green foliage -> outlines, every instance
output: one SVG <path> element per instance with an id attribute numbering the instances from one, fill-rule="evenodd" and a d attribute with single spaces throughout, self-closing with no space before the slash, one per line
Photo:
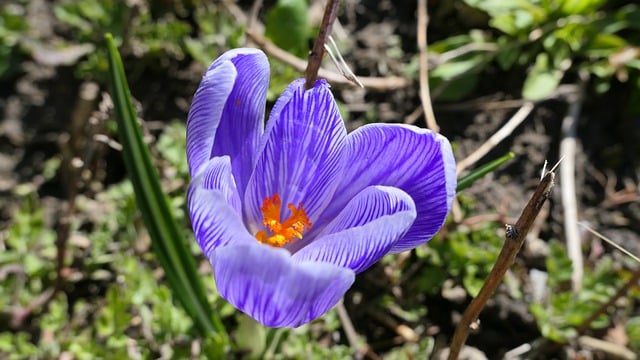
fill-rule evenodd
<path id="1" fill-rule="evenodd" d="M 570 284 L 572 269 L 572 264 L 568 257 L 564 248 L 555 241 L 550 244 L 550 253 L 546 263 L 549 276 L 547 298 L 544 302 L 532 304 L 530 308 L 544 337 L 557 342 L 565 342 L 577 335 L 576 328 L 583 324 L 585 320 L 614 295 L 621 282 L 621 277 L 614 267 L 611 258 L 606 257 L 592 269 L 586 269 L 583 279 L 582 288 L 578 293 L 572 292 Z M 609 325 L 609 317 L 604 313 L 592 323 L 592 328 L 600 329 Z"/>
<path id="2" fill-rule="evenodd" d="M 434 294 L 439 291 L 444 279 L 452 277 L 458 279 L 471 296 L 476 296 L 492 267 L 502 246 L 503 238 L 498 235 L 497 227 L 493 224 L 488 224 L 482 228 L 473 231 L 462 226 L 458 231 L 449 233 L 446 240 L 438 238 L 432 239 L 427 246 L 416 248 L 417 257 L 425 258 L 427 265 L 417 280 L 418 291 Z"/>
<path id="3" fill-rule="evenodd" d="M 249 316 L 243 315 L 238 315 L 238 328 L 236 329 L 235 336 L 237 339 L 237 344 L 238 348 L 243 349 L 247 352 L 247 357 L 251 359 L 259 359 L 266 349 L 266 337 L 267 329 L 261 325 Z"/>
<path id="4" fill-rule="evenodd" d="M 269 89 L 268 88 L 267 99 L 270 101 L 275 101 L 291 82 L 296 79 L 301 77 L 302 75 L 297 71 L 291 67 L 277 60 L 270 60 L 270 68 L 272 76 L 270 80 Z"/>
<path id="5" fill-rule="evenodd" d="M 634 316 L 626 321 L 625 326 L 626 333 L 629 338 L 629 348 L 637 353 L 640 352 L 640 316 Z"/>
<path id="6" fill-rule="evenodd" d="M 19 68 L 19 60 L 21 57 L 21 52 L 18 46 L 28 29 L 28 25 L 24 16 L 24 7 L 18 3 L 18 4 L 3 5 L 0 9 L 0 77 L 16 72 Z"/>
<path id="7" fill-rule="evenodd" d="M 132 15 L 132 8 L 122 1 L 106 0 L 94 1 L 88 0 L 74 1 L 68 0 L 54 3 L 54 14 L 61 23 L 66 24 L 74 35 L 72 44 L 77 42 L 95 45 L 96 51 L 91 53 L 85 60 L 81 61 L 77 69 L 78 76 L 91 79 L 102 79 L 108 68 L 106 52 L 100 44 L 105 33 L 116 33 L 119 39 L 126 31 L 127 21 Z"/>
<path id="8" fill-rule="evenodd" d="M 549 62 L 549 57 L 547 53 L 541 53 L 537 55 L 535 63 L 524 83 L 522 93 L 522 97 L 529 99 L 541 99 L 552 93 L 559 85 L 563 75 L 563 72 L 552 66 Z"/>
<path id="9" fill-rule="evenodd" d="M 142 232 L 131 183 L 124 181 L 105 190 L 95 199 L 80 197 L 77 201 L 77 213 L 73 224 L 74 238 L 87 238 L 83 241 L 77 239 L 68 245 L 69 257 L 82 260 L 82 268 L 72 270 L 76 274 L 66 279 L 68 288 L 98 296 L 102 292 L 105 297 L 69 299 L 65 292 L 59 293 L 49 304 L 46 312 L 37 315 L 36 324 L 43 334 L 37 339 L 24 332 L 0 332 L 0 358 L 17 359 L 30 358 L 58 358 L 64 352 L 80 359 L 107 358 L 130 358 L 134 352 L 145 358 L 169 357 L 180 358 L 188 357 L 191 351 L 191 342 L 198 339 L 192 332 L 193 323 L 182 308 L 177 306 L 173 294 L 160 278 L 154 256 L 145 249 L 145 237 Z M 6 231 L 4 251 L 0 255 L 0 267 L 22 264 L 21 268 L 0 279 L 0 309 L 7 311 L 18 306 L 24 307 L 34 301 L 47 289 L 51 288 L 55 273 L 55 231 L 46 220 L 43 201 L 32 192 L 24 194 L 22 207 L 15 213 L 12 224 Z M 210 354 L 221 350 L 217 341 L 204 338 L 201 355 Z M 86 233 L 78 228 L 84 220 L 92 223 L 92 231 Z M 215 292 L 210 299 L 213 303 L 220 302 Z M 210 273 L 203 276 L 211 282 Z"/>
<path id="10" fill-rule="evenodd" d="M 184 122 L 174 121 L 166 127 L 157 142 L 157 149 L 159 153 L 159 157 L 168 163 L 176 172 L 175 176 L 179 179 L 188 179 L 188 164 L 185 150 L 186 148 L 186 127 Z"/>
<path id="11" fill-rule="evenodd" d="M 105 0 L 91 1 L 87 0 L 73 1 L 68 0 L 56 3 L 54 7 L 54 13 L 59 20 L 72 27 L 76 34 L 76 40 L 83 41 L 87 41 L 97 43 L 104 34 L 108 32 L 116 34 L 120 36 L 125 32 L 127 18 L 131 16 L 132 9 L 126 2 L 109 0 Z"/>
<path id="12" fill-rule="evenodd" d="M 156 68 L 160 65 L 168 65 L 168 60 L 180 61 L 189 56 L 206 66 L 219 54 L 219 49 L 237 47 L 241 45 L 242 27 L 235 23 L 229 15 L 219 9 L 221 5 L 195 6 L 193 10 L 194 22 L 179 16 L 185 12 L 181 2 L 173 2 L 164 9 L 159 10 L 160 4 L 155 2 L 138 2 L 134 7 L 123 1 L 109 0 L 94 1 L 90 0 L 61 0 L 54 4 L 54 12 L 58 20 L 68 27 L 68 32 L 73 34 L 72 39 L 64 41 L 62 46 L 70 46 L 77 43 L 91 44 L 97 49 L 79 62 L 76 73 L 79 77 L 93 79 L 105 80 L 108 67 L 106 53 L 102 44 L 104 34 L 112 33 L 117 44 L 122 46 L 126 55 L 137 59 L 135 73 L 147 67 Z"/>
<path id="13" fill-rule="evenodd" d="M 307 0 L 278 0 L 276 4 L 270 8 L 267 14 L 265 22 L 265 35 L 273 41 L 278 46 L 290 52 L 299 56 L 305 56 L 308 51 L 308 47 L 307 42 L 311 33 L 307 19 L 309 10 Z"/>
<path id="14" fill-rule="evenodd" d="M 309 50 L 308 42 L 312 33 L 308 23 L 308 7 L 307 0 L 280 0 L 268 10 L 265 20 L 265 35 L 275 44 L 291 53 L 304 58 Z M 277 98 L 292 81 L 302 76 L 301 74 L 290 66 L 274 59 L 270 59 L 271 79 L 267 97 L 271 101 L 275 101 Z"/>
<path id="15" fill-rule="evenodd" d="M 242 46 L 244 37 L 243 35 L 244 31 L 243 26 L 239 24 L 227 13 L 219 9 L 220 4 L 211 6 L 198 6 L 194 8 L 193 15 L 198 26 L 196 36 L 190 35 L 184 38 L 185 51 L 195 60 L 203 65 L 207 66 L 220 54 L 221 50 L 235 48 Z"/>
<path id="16" fill-rule="evenodd" d="M 30 340 L 30 336 L 25 333 L 21 332 L 16 334 L 6 333 L 0 333 L 0 354 L 4 356 L 7 359 L 12 360 L 16 359 L 33 358 L 38 355 L 38 348 Z"/>
<path id="17" fill-rule="evenodd" d="M 32 192 L 24 197 L 22 206 L 14 215 L 12 224 L 8 229 L 6 236 L 5 248 L 0 254 L 0 267 L 10 266 L 4 278 L 0 279 L 0 309 L 7 309 L 15 305 L 26 306 L 39 294 L 52 284 L 56 252 L 55 247 L 55 234 L 50 225 L 45 222 L 45 215 L 43 209 L 39 206 L 37 198 Z"/>
<path id="18" fill-rule="evenodd" d="M 402 360 L 410 360 L 423 358 L 425 354 L 431 354 L 435 345 L 435 341 L 432 337 L 427 337 L 423 339 L 416 343 L 411 343 L 404 347 L 395 349 L 385 355 L 385 359 Z"/>
<path id="19" fill-rule="evenodd" d="M 308 12 L 309 10 L 307 0 L 278 0 L 268 11 L 265 20 L 265 36 L 280 47 L 297 56 L 305 58 L 309 50 L 309 41 L 312 34 L 308 21 Z M 270 64 L 271 76 L 269 89 L 267 95 L 268 100 L 275 101 L 277 98 L 292 81 L 301 77 L 301 74 L 290 66 L 275 59 L 270 59 Z"/>
<path id="20" fill-rule="evenodd" d="M 479 9 L 486 12 L 490 16 L 489 24 L 493 27 L 509 35 L 516 36 L 527 36 L 527 30 L 543 22 L 547 19 L 547 12 L 542 8 L 536 5 L 539 1 L 519 0 L 506 2 L 498 0 L 491 0 L 487 1 L 477 0 L 464 0 L 468 5 Z"/>
<path id="21" fill-rule="evenodd" d="M 466 4 L 488 14 L 488 24 L 498 32 L 471 30 L 468 35 L 452 36 L 432 45 L 430 49 L 435 52 L 449 55 L 462 48 L 468 50 L 455 55 L 433 70 L 431 75 L 435 89 L 435 95 L 447 100 L 461 99 L 472 91 L 478 79 L 478 75 L 495 63 L 505 70 L 523 68 L 528 72 L 522 87 L 522 97 L 534 100 L 542 99 L 552 94 L 562 82 L 590 75 L 594 90 L 600 92 L 607 91 L 613 78 L 624 81 L 628 78 L 635 79 L 639 76 L 636 56 L 628 56 L 629 52 L 637 51 L 640 41 L 639 33 L 627 31 L 638 29 L 637 21 L 640 17 L 640 6 L 633 4 L 617 8 L 604 8 L 604 0 L 537 0 L 499 1 L 464 0 Z"/>
<path id="22" fill-rule="evenodd" d="M 267 331 L 266 344 L 266 349 L 260 358 L 277 360 L 300 359 L 300 360 L 313 359 L 321 360 L 326 359 L 350 359 L 354 356 L 352 349 L 344 345 L 335 345 L 330 348 L 323 346 L 316 340 L 323 334 L 328 334 L 337 330 L 341 327 L 339 319 L 335 310 L 323 316 L 321 320 L 316 321 L 315 324 L 321 324 L 323 327 L 313 327 L 313 324 L 309 324 L 293 329 L 270 329 Z"/>
<path id="23" fill-rule="evenodd" d="M 433 97 L 443 100 L 457 100 L 467 95 L 471 90 L 475 88 L 480 78 L 481 72 L 487 67 L 493 56 L 492 52 L 482 51 L 474 51 L 460 54 L 450 61 L 446 61 L 440 64 L 429 73 L 430 79 L 430 85 L 433 89 Z M 462 47 L 469 44 L 473 44 L 479 48 L 493 49 L 493 45 L 487 42 L 484 34 L 478 31 L 472 31 L 467 35 L 452 36 L 430 46 L 430 51 L 443 54 L 447 52 L 456 51 Z"/>

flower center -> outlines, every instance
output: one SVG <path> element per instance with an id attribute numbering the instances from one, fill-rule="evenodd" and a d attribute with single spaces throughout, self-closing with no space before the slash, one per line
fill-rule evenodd
<path id="1" fill-rule="evenodd" d="M 267 244 L 276 247 L 281 247 L 296 239 L 302 239 L 304 231 L 309 229 L 311 225 L 301 202 L 297 207 L 290 203 L 288 205 L 288 209 L 292 212 L 288 218 L 281 222 L 281 201 L 278 194 L 274 194 L 271 198 L 267 197 L 264 201 L 261 210 L 263 214 L 263 224 L 266 230 L 260 230 L 255 235 L 259 242 Z"/>

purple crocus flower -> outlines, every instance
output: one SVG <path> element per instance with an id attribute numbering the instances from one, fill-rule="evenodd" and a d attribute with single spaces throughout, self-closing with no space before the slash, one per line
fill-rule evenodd
<path id="1" fill-rule="evenodd" d="M 243 48 L 229 51 L 214 61 L 205 74 L 194 97 L 187 122 L 187 154 L 192 181 L 188 190 L 188 208 L 195 236 L 203 252 L 210 259 L 219 294 L 237 308 L 268 327 L 296 327 L 316 319 L 334 306 L 354 282 L 354 277 L 388 254 L 411 249 L 427 241 L 440 229 L 451 207 L 456 187 L 455 164 L 450 145 L 446 138 L 425 129 L 397 124 L 369 124 L 348 134 L 328 85 L 324 80 L 318 80 L 312 89 L 306 90 L 302 79 L 293 82 L 278 99 L 264 128 L 266 94 L 268 86 L 269 69 L 266 57 L 260 50 Z"/>

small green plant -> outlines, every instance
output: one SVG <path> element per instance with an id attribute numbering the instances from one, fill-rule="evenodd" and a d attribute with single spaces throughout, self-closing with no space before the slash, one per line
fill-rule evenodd
<path id="1" fill-rule="evenodd" d="M 476 296 L 490 271 L 496 259 L 504 240 L 498 234 L 497 225 L 488 222 L 483 228 L 472 230 L 463 226 L 457 231 L 449 233 L 446 239 L 435 238 L 426 246 L 418 248 L 416 252 L 418 257 L 426 259 L 427 266 L 416 281 L 419 291 L 433 293 L 440 291 L 443 281 L 448 278 L 453 277 L 459 279 L 467 292 L 472 296 Z"/>
<path id="2" fill-rule="evenodd" d="M 489 65 L 496 64 L 503 70 L 523 68 L 528 72 L 522 86 L 522 97 L 537 100 L 551 95 L 563 81 L 573 81 L 577 77 L 589 77 L 594 91 L 605 92 L 613 79 L 635 82 L 640 68 L 640 61 L 637 56 L 640 39 L 635 35 L 629 36 L 628 30 L 638 29 L 640 8 L 634 4 L 612 9 L 605 7 L 605 0 L 575 0 L 497 1 L 465 0 L 467 5 L 486 14 L 491 31 L 472 30 L 468 34 L 449 37 L 431 46 L 431 50 L 437 53 L 453 55 L 431 72 L 435 95 L 445 99 L 454 99 L 464 97 L 471 91 Z"/>
<path id="3" fill-rule="evenodd" d="M 577 335 L 576 329 L 603 304 L 607 302 L 614 294 L 622 281 L 619 272 L 615 268 L 610 257 L 605 257 L 594 267 L 585 271 L 582 288 L 578 293 L 571 292 L 571 263 L 564 248 L 554 240 L 550 245 L 550 253 L 546 263 L 548 274 L 548 291 L 546 300 L 531 305 L 531 311 L 536 319 L 539 329 L 544 337 L 551 340 L 564 343 Z M 610 319 L 606 314 L 602 314 L 590 326 L 596 330 L 610 325 Z"/>
<path id="4" fill-rule="evenodd" d="M 108 67 L 106 53 L 103 45 L 103 37 L 105 33 L 112 33 L 117 42 L 125 46 L 127 55 L 137 58 L 139 66 L 152 67 L 167 65 L 167 59 L 183 60 L 187 54 L 186 42 L 193 31 L 192 26 L 185 20 L 179 18 L 180 10 L 177 3 L 175 8 L 153 11 L 149 8 L 159 4 L 140 2 L 133 6 L 121 1 L 108 0 L 92 1 L 88 0 L 74 1 L 58 1 L 54 6 L 54 12 L 57 19 L 68 28 L 65 34 L 68 38 L 65 42 L 66 46 L 77 44 L 89 44 L 98 49 L 79 62 L 77 69 L 77 75 L 83 78 L 98 79 L 103 80 Z"/>
<path id="5" fill-rule="evenodd" d="M 56 235 L 51 226 L 45 220 L 44 212 L 35 193 L 29 192 L 24 197 L 22 205 L 14 215 L 12 224 L 8 229 L 6 233 L 5 249 L 0 253 L 0 267 L 8 266 L 11 270 L 11 264 L 19 264 L 10 271 L 5 271 L 5 276 L 0 279 L 0 308 L 4 312 L 17 306 L 25 307 L 33 301 L 38 295 L 52 284 L 55 271 L 54 267 L 56 255 L 55 243 Z"/>
<path id="6" fill-rule="evenodd" d="M 28 25 L 24 15 L 25 9 L 21 2 L 14 3 L 0 7 L 0 78 L 11 74 L 17 72 L 20 67 L 20 60 L 22 57 L 22 52 L 19 47 L 20 41 L 25 35 L 28 30 Z"/>

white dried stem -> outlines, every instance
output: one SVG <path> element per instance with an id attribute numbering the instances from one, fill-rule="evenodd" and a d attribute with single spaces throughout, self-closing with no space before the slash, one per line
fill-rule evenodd
<path id="1" fill-rule="evenodd" d="M 572 288 L 574 292 L 579 291 L 581 287 L 583 274 L 583 261 L 580 232 L 578 226 L 578 207 L 576 198 L 575 175 L 575 157 L 577 144 L 576 133 L 577 125 L 583 102 L 582 88 L 578 86 L 576 90 L 573 94 L 567 95 L 567 99 L 569 106 L 567 113 L 562 122 L 562 133 L 563 137 L 560 144 L 560 153 L 564 160 L 560 165 L 561 193 L 561 197 L 564 213 L 564 224 L 566 243 L 569 258 L 572 262 Z"/>
<path id="2" fill-rule="evenodd" d="M 429 69 L 427 38 L 428 19 L 427 4 L 427 0 L 418 0 L 417 44 L 419 52 L 419 74 L 420 96 L 421 101 L 426 120 L 427 127 L 435 132 L 439 132 L 439 127 L 436 121 L 432 105 L 429 84 L 428 67 Z"/>
<path id="3" fill-rule="evenodd" d="M 464 170 L 473 165 L 507 137 L 524 121 L 534 108 L 534 104 L 531 102 L 525 102 L 522 106 L 512 117 L 507 123 L 495 133 L 483 144 L 476 150 L 464 159 L 457 163 L 457 175 L 459 176 Z"/>

